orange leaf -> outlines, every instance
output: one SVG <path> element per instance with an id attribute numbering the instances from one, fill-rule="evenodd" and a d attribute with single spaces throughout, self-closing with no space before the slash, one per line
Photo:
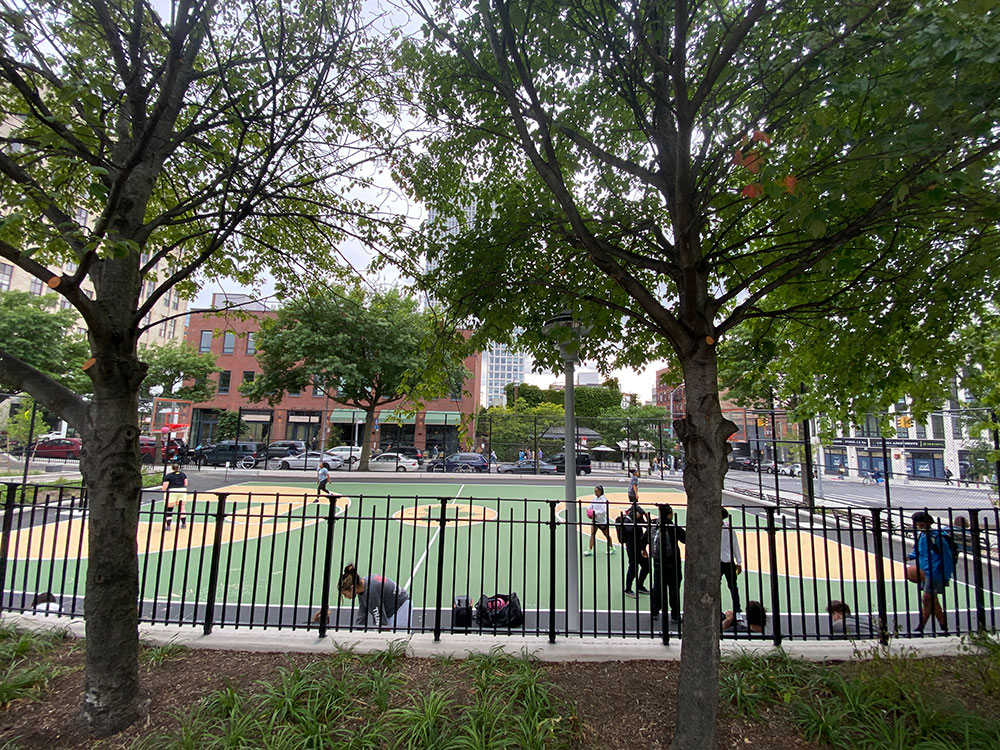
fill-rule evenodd
<path id="1" fill-rule="evenodd" d="M 733 165 L 742 165 L 744 162 L 744 156 L 741 149 L 737 149 L 734 155 L 733 160 Z"/>
<path id="2" fill-rule="evenodd" d="M 768 145 L 770 145 L 772 141 L 771 137 L 765 133 L 759 130 L 755 130 L 753 137 L 753 140 L 759 142 L 763 142 Z"/>
<path id="3" fill-rule="evenodd" d="M 745 197 L 753 199 L 761 197 L 764 192 L 763 186 L 759 184 L 749 184 L 742 189 L 741 194 Z"/>
<path id="4" fill-rule="evenodd" d="M 745 157 L 743 164 L 744 167 L 753 173 L 757 173 L 759 171 L 761 164 L 761 156 L 756 153 L 752 152 Z"/>
<path id="5" fill-rule="evenodd" d="M 787 175 L 782 181 L 788 193 L 794 193 L 797 183 L 797 178 L 791 175 Z"/>

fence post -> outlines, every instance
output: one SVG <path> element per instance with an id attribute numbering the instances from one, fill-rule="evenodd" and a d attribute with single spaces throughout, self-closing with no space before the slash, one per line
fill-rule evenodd
<path id="1" fill-rule="evenodd" d="M 330 498 L 327 525 L 327 536 L 325 544 L 323 578 L 321 597 L 320 624 L 318 638 L 326 638 L 330 608 L 330 590 L 332 575 L 332 563 L 334 528 L 336 516 L 337 501 L 340 496 L 335 496 Z"/>
<path id="2" fill-rule="evenodd" d="M 873 550 L 875 557 L 878 617 L 877 627 L 880 641 L 883 645 L 888 645 L 888 627 L 887 604 L 883 546 L 883 536 L 880 509 L 872 508 Z"/>
<path id="3" fill-rule="evenodd" d="M 14 507 L 16 499 L 18 485 L 14 483 L 8 483 L 4 505 L 2 524 L 2 535 L 0 535 L 0 606 L 2 606 L 6 576 Z"/>
<path id="4" fill-rule="evenodd" d="M 556 643 L 556 597 L 557 557 L 556 553 L 558 520 L 556 510 L 558 501 L 550 500 L 549 505 L 550 515 L 548 524 L 550 529 L 549 540 L 550 544 L 549 567 L 549 630 L 548 634 L 550 643 Z"/>
<path id="5" fill-rule="evenodd" d="M 215 526 L 212 551 L 211 555 L 209 577 L 203 631 L 205 635 L 211 634 L 213 627 L 214 613 L 220 566 L 223 531 L 225 520 L 225 509 L 228 493 L 218 493 L 217 498 L 217 504 L 215 516 Z"/>
<path id="6" fill-rule="evenodd" d="M 775 519 L 776 509 L 769 506 L 766 510 L 769 556 L 771 597 L 773 610 L 773 620 L 774 644 L 780 647 L 782 640 L 780 592 L 777 571 L 779 570 L 778 566 L 776 538 L 776 526 Z"/>
<path id="7" fill-rule="evenodd" d="M 891 498 L 890 483 L 891 465 L 889 461 L 889 456 L 887 447 L 886 438 L 882 435 L 881 442 L 883 461 L 884 488 L 885 492 L 886 506 L 887 511 L 891 511 Z"/>
<path id="8" fill-rule="evenodd" d="M 987 630 L 984 594 L 984 584 L 982 566 L 981 539 L 981 532 L 978 511 L 970 514 L 970 528 L 972 548 L 977 624 L 977 631 L 981 633 Z"/>
<path id="9" fill-rule="evenodd" d="M 439 520 L 440 536 L 440 541 L 437 565 L 436 586 L 436 600 L 434 634 L 434 641 L 439 643 L 441 634 L 441 619 L 443 603 L 443 580 L 445 545 L 445 529 L 447 521 L 447 513 L 448 497 L 439 498 L 441 505 L 441 515 Z"/>
<path id="10" fill-rule="evenodd" d="M 659 549 L 658 560 L 654 561 L 654 585 L 658 590 L 660 602 L 659 610 L 660 616 L 662 644 L 669 645 L 670 640 L 669 631 L 669 616 L 668 583 L 665 577 L 667 568 L 666 561 L 666 548 L 664 541 L 667 536 L 666 504 L 658 504 L 658 519 Z M 672 547 L 670 554 L 676 558 L 676 552 Z M 672 545 L 677 542 L 671 540 Z"/>

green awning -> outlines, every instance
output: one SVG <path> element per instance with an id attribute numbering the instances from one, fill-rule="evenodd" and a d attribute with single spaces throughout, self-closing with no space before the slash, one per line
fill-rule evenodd
<path id="1" fill-rule="evenodd" d="M 425 424 L 430 425 L 452 425 L 456 426 L 460 424 L 462 419 L 462 412 L 426 412 L 425 417 Z"/>
<path id="2" fill-rule="evenodd" d="M 329 415 L 329 422 L 345 424 L 362 424 L 365 419 L 365 412 L 358 409 L 333 409 Z M 462 417 L 462 412 L 442 412 L 433 411 L 425 413 L 425 425 L 460 425 Z M 417 421 L 414 415 L 400 415 L 394 412 L 379 412 L 378 418 L 380 423 L 403 424 L 412 424 Z"/>
<path id="3" fill-rule="evenodd" d="M 350 424 L 363 423 L 365 420 L 365 412 L 357 409 L 333 409 L 329 415 L 329 422 L 336 423 L 345 423 Z"/>

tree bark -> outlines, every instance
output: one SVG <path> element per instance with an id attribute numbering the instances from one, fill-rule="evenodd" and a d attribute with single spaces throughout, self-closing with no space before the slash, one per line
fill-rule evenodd
<path id="1" fill-rule="evenodd" d="M 83 444 L 81 468 L 88 491 L 88 558 L 85 599 L 87 650 L 82 716 L 91 733 L 104 737 L 128 726 L 138 718 L 140 702 L 138 659 L 138 566 L 136 534 L 142 485 L 138 441 L 138 387 L 146 371 L 136 355 L 137 330 L 132 326 L 111 335 L 91 338 L 96 360 L 91 373 L 94 384 L 94 394 L 82 432 Z"/>
<path id="2" fill-rule="evenodd" d="M 685 447 L 684 484 L 688 504 L 684 607 L 684 632 L 677 697 L 677 719 L 672 750 L 700 750 L 717 747 L 716 723 L 718 707 L 718 686 L 720 619 L 720 588 L 721 492 L 731 449 L 727 438 L 736 432 L 736 425 L 722 415 L 718 392 L 717 360 L 714 346 L 702 340 L 688 357 L 681 359 L 686 391 L 685 419 L 675 422 L 675 429 Z"/>
<path id="3" fill-rule="evenodd" d="M 375 411 L 376 407 L 373 405 L 365 409 L 365 417 L 364 436 L 358 470 L 361 471 L 367 471 L 369 467 L 369 461 L 371 453 L 371 447 L 374 440 L 374 433 Z"/>

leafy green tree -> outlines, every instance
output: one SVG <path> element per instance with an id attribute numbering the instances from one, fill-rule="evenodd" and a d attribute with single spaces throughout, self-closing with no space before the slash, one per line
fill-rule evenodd
<path id="1" fill-rule="evenodd" d="M 241 435 L 249 432 L 249 426 L 245 421 L 241 419 L 239 413 L 231 410 L 223 410 L 218 413 L 216 427 L 216 434 L 219 440 L 238 440 Z"/>
<path id="2" fill-rule="evenodd" d="M 488 447 L 496 452 L 499 461 L 512 461 L 517 459 L 521 450 L 533 452 L 541 448 L 544 458 L 562 450 L 562 441 L 541 438 L 552 427 L 563 427 L 565 413 L 563 405 L 544 401 L 535 405 L 517 409 L 497 406 L 491 407 L 482 413 L 485 418 L 478 421 L 479 435 L 476 440 L 476 444 L 486 443 Z"/>
<path id="3" fill-rule="evenodd" d="M 150 397 L 150 388 L 160 386 L 163 396 L 199 402 L 209 401 L 215 395 L 216 383 L 208 378 L 210 374 L 221 371 L 216 365 L 215 357 L 209 352 L 201 353 L 194 347 L 186 342 L 169 342 L 163 345 L 146 347 L 140 350 L 141 359 L 148 369 L 140 391 L 143 397 Z"/>
<path id="4" fill-rule="evenodd" d="M 562 310 L 591 329 L 580 345 L 582 357 L 606 365 L 633 366 L 674 353 L 684 373 L 686 413 L 678 431 L 685 448 L 685 487 L 688 497 L 684 643 L 674 748 L 714 747 L 718 698 L 719 506 L 734 424 L 721 415 L 717 343 L 746 322 L 768 318 L 841 323 L 835 342 L 859 347 L 874 324 L 901 335 L 921 309 L 937 312 L 999 286 L 996 279 L 1000 78 L 995 74 L 1000 35 L 997 7 L 979 0 L 920 3 L 670 3 L 654 0 L 623 4 L 604 0 L 464 2 L 438 7 L 408 0 L 427 28 L 427 43 L 406 50 L 411 69 L 420 71 L 421 100 L 438 131 L 403 174 L 414 194 L 463 223 L 445 244 L 429 233 L 424 251 L 434 260 L 425 282 L 456 314 L 483 321 L 483 331 L 521 330 L 516 343 L 546 366 L 559 366 L 551 331 L 541 324 Z M 491 207 L 468 223 L 455 206 Z"/>
<path id="5" fill-rule="evenodd" d="M 76 333 L 77 315 L 73 310 L 56 310 L 56 296 L 49 294 L 41 296 L 19 291 L 0 292 L 0 345 L 8 352 L 48 376 L 62 381 L 78 392 L 86 390 L 90 382 L 80 369 L 90 354 L 85 338 Z M 0 376 L 0 391 L 16 390 L 14 384 L 4 382 Z M 8 397 L 6 393 L 0 393 L 0 402 Z"/>
<path id="6" fill-rule="evenodd" d="M 88 330 L 90 357 L 85 365 L 94 396 L 84 401 L 65 380 L 45 374 L 0 343 L 0 381 L 28 392 L 79 431 L 84 443 L 81 467 L 88 489 L 87 645 L 82 716 L 94 733 L 107 735 L 131 723 L 139 715 L 137 522 L 141 487 L 137 401 L 147 370 L 136 349 L 148 315 L 169 292 L 193 297 L 199 277 L 228 277 L 250 286 L 270 267 L 282 280 L 338 273 L 331 251 L 349 233 L 369 242 L 384 226 L 377 220 L 354 221 L 369 212 L 355 194 L 347 198 L 346 186 L 362 163 L 369 169 L 387 133 L 377 124 L 393 105 L 382 41 L 371 40 L 358 3 L 347 0 L 292 4 L 279 0 L 38 0 L 30 3 L 0 2 L 0 107 L 6 118 L 0 131 L 0 171 L 3 175 L 0 257 L 54 289 L 74 308 Z"/>
<path id="7" fill-rule="evenodd" d="M 394 290 L 379 292 L 356 286 L 349 289 L 326 287 L 292 301 L 279 310 L 275 318 L 263 320 L 255 342 L 262 373 L 252 382 L 241 385 L 241 392 L 252 400 L 279 403 L 286 393 L 316 386 L 332 400 L 365 411 L 364 441 L 358 468 L 367 468 L 376 413 L 382 407 L 405 400 L 416 409 L 422 401 L 448 395 L 459 388 L 467 373 L 461 362 L 468 349 L 464 338 L 456 331 L 445 329 L 438 325 L 431 311 L 421 313 L 417 301 Z"/>
<path id="8" fill-rule="evenodd" d="M 27 446 L 29 442 L 29 435 L 37 436 L 45 427 L 40 410 L 32 415 L 32 407 L 35 401 L 29 396 L 24 396 L 20 400 L 16 414 L 12 413 L 9 417 L 4 427 L 7 439 L 16 443 L 21 446 Z"/>
<path id="9" fill-rule="evenodd" d="M 563 404 L 563 392 L 540 388 L 532 384 L 524 383 L 510 383 L 505 386 L 505 393 L 508 406 L 515 409 L 532 408 L 544 403 Z"/>
<path id="10" fill-rule="evenodd" d="M 576 415 L 581 418 L 598 416 L 610 409 L 621 409 L 622 392 L 616 387 L 578 387 L 574 389 L 574 399 Z"/>

